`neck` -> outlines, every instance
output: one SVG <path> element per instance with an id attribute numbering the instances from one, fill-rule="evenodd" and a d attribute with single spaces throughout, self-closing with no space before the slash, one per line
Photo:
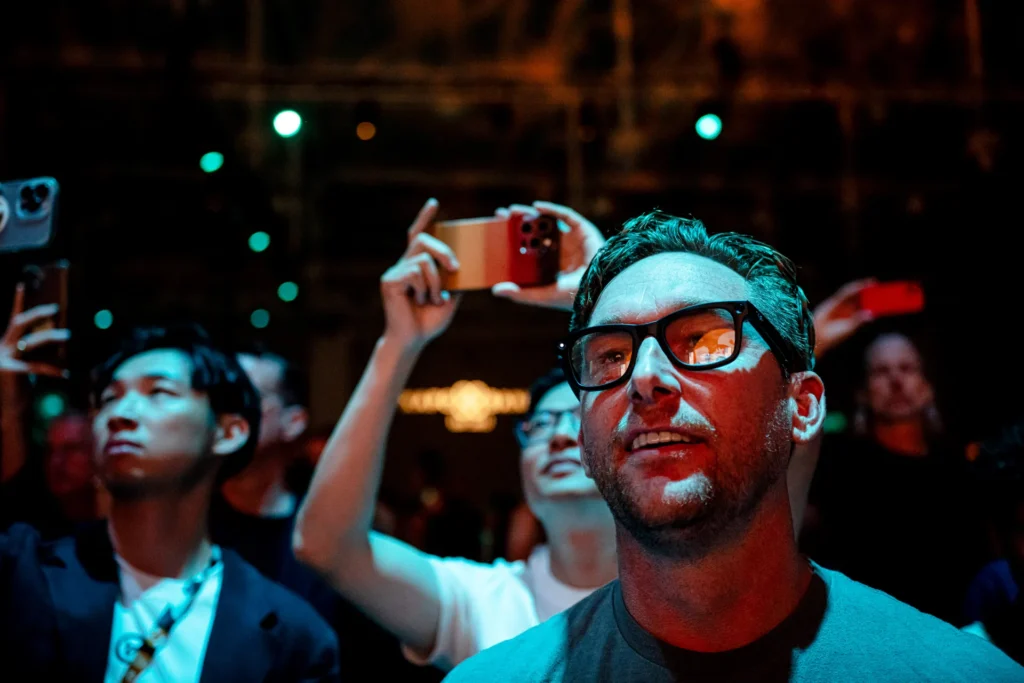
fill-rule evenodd
<path id="1" fill-rule="evenodd" d="M 132 500 L 112 499 L 108 524 L 114 549 L 130 565 L 143 572 L 157 576 L 182 578 L 196 573 L 209 561 L 210 545 L 207 534 L 207 516 L 213 484 L 211 479 L 200 483 L 187 492 L 166 493 Z"/>
<path id="2" fill-rule="evenodd" d="M 286 486 L 286 476 L 291 460 L 279 453 L 263 453 L 257 455 L 249 465 L 241 472 L 225 482 L 221 488 L 221 492 L 226 501 L 239 512 L 260 517 L 284 517 L 293 513 L 296 505 L 295 495 Z"/>
<path id="3" fill-rule="evenodd" d="M 892 452 L 909 457 L 925 457 L 928 453 L 928 445 L 922 420 L 915 420 L 886 423 L 876 422 L 873 426 L 872 432 L 875 441 Z"/>
<path id="4" fill-rule="evenodd" d="M 572 512 L 561 510 L 556 514 L 550 515 L 552 522 L 545 522 L 544 527 L 547 534 L 552 575 L 561 583 L 577 588 L 594 588 L 604 585 L 616 577 L 618 568 L 615 541 L 615 524 L 610 512 L 602 499 L 591 501 L 570 503 L 576 508 Z"/>
<path id="5" fill-rule="evenodd" d="M 737 648 L 759 639 L 792 613 L 809 584 L 811 573 L 808 563 L 797 552 L 784 480 L 766 495 L 749 526 L 728 543 L 699 558 L 682 560 L 651 553 L 620 528 L 618 532 L 619 563 L 623 598 L 630 613 L 644 629 L 662 641 L 691 651 L 718 652 Z"/>

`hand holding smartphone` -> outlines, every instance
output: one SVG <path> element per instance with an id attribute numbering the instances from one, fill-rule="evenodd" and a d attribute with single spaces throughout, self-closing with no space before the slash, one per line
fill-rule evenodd
<path id="1" fill-rule="evenodd" d="M 20 310 L 30 314 L 36 310 L 19 334 L 18 359 L 36 367 L 31 371 L 40 375 L 39 366 L 50 366 L 60 371 L 66 364 L 67 310 L 69 265 L 66 260 L 43 266 L 28 265 L 22 272 Z"/>

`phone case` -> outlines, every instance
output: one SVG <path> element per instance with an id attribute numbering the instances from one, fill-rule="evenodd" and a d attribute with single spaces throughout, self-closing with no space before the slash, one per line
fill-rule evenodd
<path id="1" fill-rule="evenodd" d="M 876 317 L 902 315 L 917 313 L 923 310 L 925 303 L 924 291 L 920 283 L 907 281 L 883 283 L 861 290 L 859 306 L 863 310 L 868 311 Z"/>
<path id="2" fill-rule="evenodd" d="M 514 214 L 507 219 L 498 217 L 469 219 L 435 223 L 428 232 L 452 248 L 461 266 L 457 273 L 442 272 L 443 287 L 451 291 L 464 291 L 488 289 L 501 282 L 511 282 L 524 287 L 540 286 L 555 283 L 559 267 L 561 234 L 555 217 L 543 215 L 525 221 L 521 215 Z"/>
<path id="3" fill-rule="evenodd" d="M 54 234 L 57 202 L 59 193 L 59 184 L 54 178 L 46 177 L 0 182 L 0 253 L 42 248 L 49 244 Z"/>

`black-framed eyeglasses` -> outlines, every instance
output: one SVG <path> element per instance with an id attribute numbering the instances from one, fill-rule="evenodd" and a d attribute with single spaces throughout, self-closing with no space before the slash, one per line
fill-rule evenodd
<path id="1" fill-rule="evenodd" d="M 557 429 L 566 415 L 573 416 L 575 429 L 579 430 L 581 413 L 580 406 L 577 405 L 567 410 L 552 411 L 544 410 L 535 412 L 527 418 L 518 422 L 515 430 L 517 439 L 521 448 L 533 443 L 538 443 L 550 439 Z"/>
<path id="2" fill-rule="evenodd" d="M 683 369 L 699 371 L 715 369 L 733 362 L 742 349 L 743 323 L 748 321 L 766 342 L 785 372 L 799 372 L 807 369 L 793 345 L 787 342 L 765 316 L 750 301 L 726 301 L 689 306 L 648 324 L 611 324 L 588 327 L 573 333 L 559 343 L 558 348 L 569 382 L 575 392 L 608 389 L 626 381 L 633 373 L 640 344 L 649 336 L 655 337 L 666 356 Z"/>

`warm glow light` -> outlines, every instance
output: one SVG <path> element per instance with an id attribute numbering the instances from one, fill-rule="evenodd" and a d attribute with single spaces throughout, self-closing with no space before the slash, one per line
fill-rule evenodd
<path id="1" fill-rule="evenodd" d="M 529 392 L 524 389 L 503 389 L 493 388 L 479 380 L 460 380 L 448 388 L 411 389 L 402 392 L 399 399 L 399 408 L 404 414 L 444 414 L 446 428 L 453 432 L 491 432 L 496 425 L 496 416 L 500 414 L 524 414 L 529 406 Z"/>
<path id="2" fill-rule="evenodd" d="M 364 121 L 358 124 L 356 128 L 356 135 L 360 140 L 367 141 L 373 138 L 376 133 L 376 127 L 372 122 Z"/>

